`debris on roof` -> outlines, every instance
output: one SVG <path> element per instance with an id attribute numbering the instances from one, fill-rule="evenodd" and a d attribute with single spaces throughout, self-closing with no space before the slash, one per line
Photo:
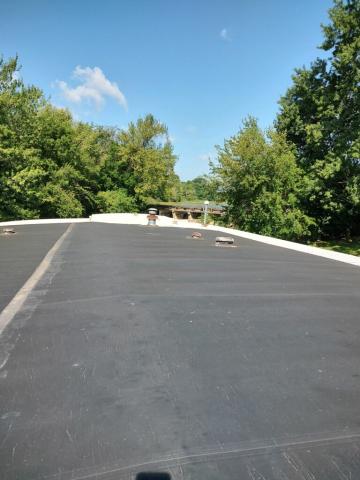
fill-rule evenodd
<path id="1" fill-rule="evenodd" d="M 10 227 L 7 227 L 2 229 L 2 235 L 8 235 L 15 234 L 16 232 L 14 228 Z"/>
<path id="2" fill-rule="evenodd" d="M 194 231 L 196 232 L 192 232 L 191 237 L 194 239 L 202 239 L 202 234 L 200 232 Z"/>

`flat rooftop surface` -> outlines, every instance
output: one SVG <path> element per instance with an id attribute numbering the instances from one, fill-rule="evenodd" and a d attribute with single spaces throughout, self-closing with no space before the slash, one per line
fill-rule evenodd
<path id="1" fill-rule="evenodd" d="M 43 277 L 0 339 L 0 479 L 132 480 L 137 472 L 163 470 L 182 480 L 339 480 L 360 478 L 360 268 L 236 237 L 237 248 L 214 247 L 216 232 L 205 231 L 203 241 L 188 238 L 193 230 L 86 223 L 75 224 Z M 68 226 L 64 225 L 17 226 L 18 235 L 0 238 L 0 281 L 2 309 Z"/>
<path id="2" fill-rule="evenodd" d="M 16 235 L 0 235 L 0 311 L 5 307 L 26 281 L 56 241 L 65 231 L 68 225 L 64 224 L 56 224 L 52 225 L 37 225 L 15 226 Z"/>

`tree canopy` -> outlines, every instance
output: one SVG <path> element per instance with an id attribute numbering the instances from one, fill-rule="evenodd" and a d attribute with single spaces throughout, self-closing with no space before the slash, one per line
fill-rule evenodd
<path id="1" fill-rule="evenodd" d="M 305 182 L 301 169 L 297 166 L 293 147 L 286 140 L 284 135 L 273 130 L 269 130 L 266 134 L 259 128 L 255 119 L 251 117 L 244 121 L 243 127 L 236 135 L 225 141 L 223 147 L 218 147 L 218 166 L 213 169 L 219 180 L 221 195 L 228 205 L 228 219 L 232 224 L 248 231 L 290 239 L 304 238 L 310 234 L 310 228 L 313 223 L 312 219 L 302 212 L 300 206 L 300 199 L 306 193 Z"/>
<path id="2" fill-rule="evenodd" d="M 194 178 L 194 179 L 181 182 L 180 189 L 180 198 L 183 200 L 205 200 L 214 196 L 213 189 L 212 190 L 213 181 L 212 177 L 208 175 L 202 175 Z"/>
<path id="3" fill-rule="evenodd" d="M 280 108 L 275 124 L 275 130 L 271 130 L 265 135 L 252 117 L 248 119 L 238 134 L 224 142 L 224 146 L 218 149 L 218 166 L 213 169 L 219 181 L 218 195 L 228 201 L 228 219 L 235 225 L 254 232 L 273 235 L 285 238 L 308 238 L 347 237 L 360 235 L 360 0 L 336 0 L 329 12 L 330 24 L 323 27 L 324 37 L 321 48 L 329 57 L 316 59 L 308 69 L 304 67 L 296 70 L 290 87 L 279 102 Z"/>
<path id="4" fill-rule="evenodd" d="M 295 144 L 297 163 L 304 171 L 311 184 L 309 194 L 302 203 L 303 210 L 314 217 L 320 236 L 360 234 L 360 0 L 343 1 L 335 0 L 333 8 L 329 12 L 331 23 L 323 27 L 324 38 L 321 48 L 329 54 L 328 58 L 315 60 L 309 68 L 297 69 L 293 77 L 293 83 L 280 101 L 280 110 L 276 123 L 277 131 L 285 133 L 287 140 Z"/>
<path id="5" fill-rule="evenodd" d="M 246 119 L 240 131 L 218 148 L 218 163 L 212 166 L 212 173 L 181 182 L 174 169 L 176 158 L 166 125 L 150 114 L 131 123 L 124 129 L 104 127 L 76 121 L 68 110 L 55 108 L 35 86 L 25 85 L 19 74 L 18 58 L 0 59 L 0 220 L 27 218 L 76 217 L 98 212 L 136 212 L 157 201 L 201 200 L 224 201 L 227 205 L 227 219 L 232 225 L 254 232 L 291 239 L 351 237 L 360 234 L 360 0 L 335 0 L 329 12 L 330 22 L 323 27 L 324 38 L 320 47 L 324 54 L 310 65 L 296 70 L 290 87 L 280 99 L 280 108 L 273 128 L 263 132 L 253 117 Z"/>
<path id="6" fill-rule="evenodd" d="M 176 160 L 167 132 L 167 127 L 149 114 L 135 123 L 130 123 L 127 129 L 121 130 L 96 126 L 74 121 L 69 111 L 53 107 L 38 88 L 25 85 L 19 76 L 18 58 L 12 58 L 7 61 L 0 59 L 0 219 L 67 217 L 78 217 L 96 212 L 113 211 L 137 211 L 145 206 L 147 199 L 170 200 L 176 193 L 176 186 L 180 181 L 173 171 Z"/>

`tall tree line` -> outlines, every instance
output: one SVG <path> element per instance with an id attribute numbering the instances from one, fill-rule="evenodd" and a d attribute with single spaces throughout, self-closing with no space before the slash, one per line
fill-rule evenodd
<path id="1" fill-rule="evenodd" d="M 237 135 L 225 141 L 224 146 L 218 148 L 218 164 L 213 168 L 214 179 L 218 184 L 218 195 L 228 203 L 228 221 L 240 227 L 256 232 L 290 239 L 351 236 L 360 235 L 360 0 L 336 0 L 329 12 L 330 24 L 322 27 L 324 38 L 321 48 L 329 57 L 315 60 L 309 68 L 300 68 L 295 71 L 291 87 L 280 100 L 280 110 L 273 129 L 268 132 L 261 132 L 254 119 L 247 119 Z"/>
<path id="2" fill-rule="evenodd" d="M 74 121 L 69 111 L 52 106 L 37 87 L 25 85 L 19 75 L 18 58 L 12 58 L 6 61 L 0 58 L 0 220 L 59 217 L 78 217 L 97 212 L 131 212 L 140 210 L 153 198 L 161 200 L 173 199 L 178 193 L 179 179 L 174 172 L 175 157 L 166 126 L 151 115 L 141 118 L 135 123 L 130 123 L 126 130 L 100 127 Z"/>
<path id="3" fill-rule="evenodd" d="M 212 166 L 212 174 L 181 183 L 174 171 L 176 158 L 165 125 L 149 115 L 121 130 L 96 126 L 74 121 L 69 111 L 53 107 L 38 88 L 25 85 L 18 74 L 18 59 L 0 60 L 0 220 L 25 218 L 68 217 L 84 216 L 96 212 L 129 212 L 143 210 L 147 204 L 155 201 L 194 200 L 208 199 L 222 201 L 227 205 L 226 221 L 234 226 L 258 233 L 292 239 L 360 236 L 360 0 L 336 0 L 329 12 L 330 24 L 323 27 L 324 39 L 321 46 L 326 58 L 318 58 L 308 67 L 295 70 L 291 87 L 279 100 L 280 108 L 273 128 L 262 132 L 254 118 L 248 116 L 239 132 L 219 146 L 217 163 Z"/>

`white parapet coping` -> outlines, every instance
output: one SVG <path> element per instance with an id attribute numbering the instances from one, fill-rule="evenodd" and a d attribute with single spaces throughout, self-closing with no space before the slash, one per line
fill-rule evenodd
<path id="1" fill-rule="evenodd" d="M 222 232 L 234 236 L 240 237 L 274 246 L 288 249 L 333 260 L 357 266 L 360 266 L 360 257 L 302 244 L 247 232 L 240 230 L 213 225 L 204 226 L 200 224 L 191 222 L 187 220 L 177 220 L 164 216 L 159 215 L 157 221 L 157 226 L 162 227 L 193 228 L 194 230 L 205 229 L 209 231 Z M 22 225 L 44 224 L 67 223 L 85 223 L 89 222 L 102 223 L 141 225 L 147 225 L 147 214 L 127 213 L 116 213 L 112 214 L 93 214 L 90 218 L 50 219 L 24 220 L 4 222 L 0 222 L 0 227 Z"/>
<path id="2" fill-rule="evenodd" d="M 90 216 L 90 221 L 93 222 L 107 223 L 124 224 L 143 225 L 147 225 L 147 214 L 131 213 L 109 213 L 107 214 L 94 214 Z"/>
<path id="3" fill-rule="evenodd" d="M 222 227 L 213 225 L 207 226 L 207 230 L 218 231 L 226 233 L 230 235 L 236 236 L 259 242 L 308 254 L 322 257 L 358 266 L 360 266 L 360 257 L 328 250 L 321 248 L 275 238 L 252 233 L 231 228 Z"/>
<path id="4" fill-rule="evenodd" d="M 43 224 L 74 223 L 86 223 L 90 221 L 89 218 L 57 218 L 53 219 L 43 219 L 21 220 L 3 222 L 0 222 L 0 227 L 4 226 L 29 225 Z"/>
<path id="5" fill-rule="evenodd" d="M 132 213 L 113 213 L 111 214 L 94 214 L 89 218 L 93 222 L 123 224 L 144 225 L 148 225 L 148 214 Z M 196 228 L 204 228 L 200 224 L 192 223 L 187 220 L 175 220 L 172 218 L 165 216 L 158 215 L 157 218 L 156 225 L 162 227 L 174 227 L 191 228 L 192 226 L 196 226 Z"/>

